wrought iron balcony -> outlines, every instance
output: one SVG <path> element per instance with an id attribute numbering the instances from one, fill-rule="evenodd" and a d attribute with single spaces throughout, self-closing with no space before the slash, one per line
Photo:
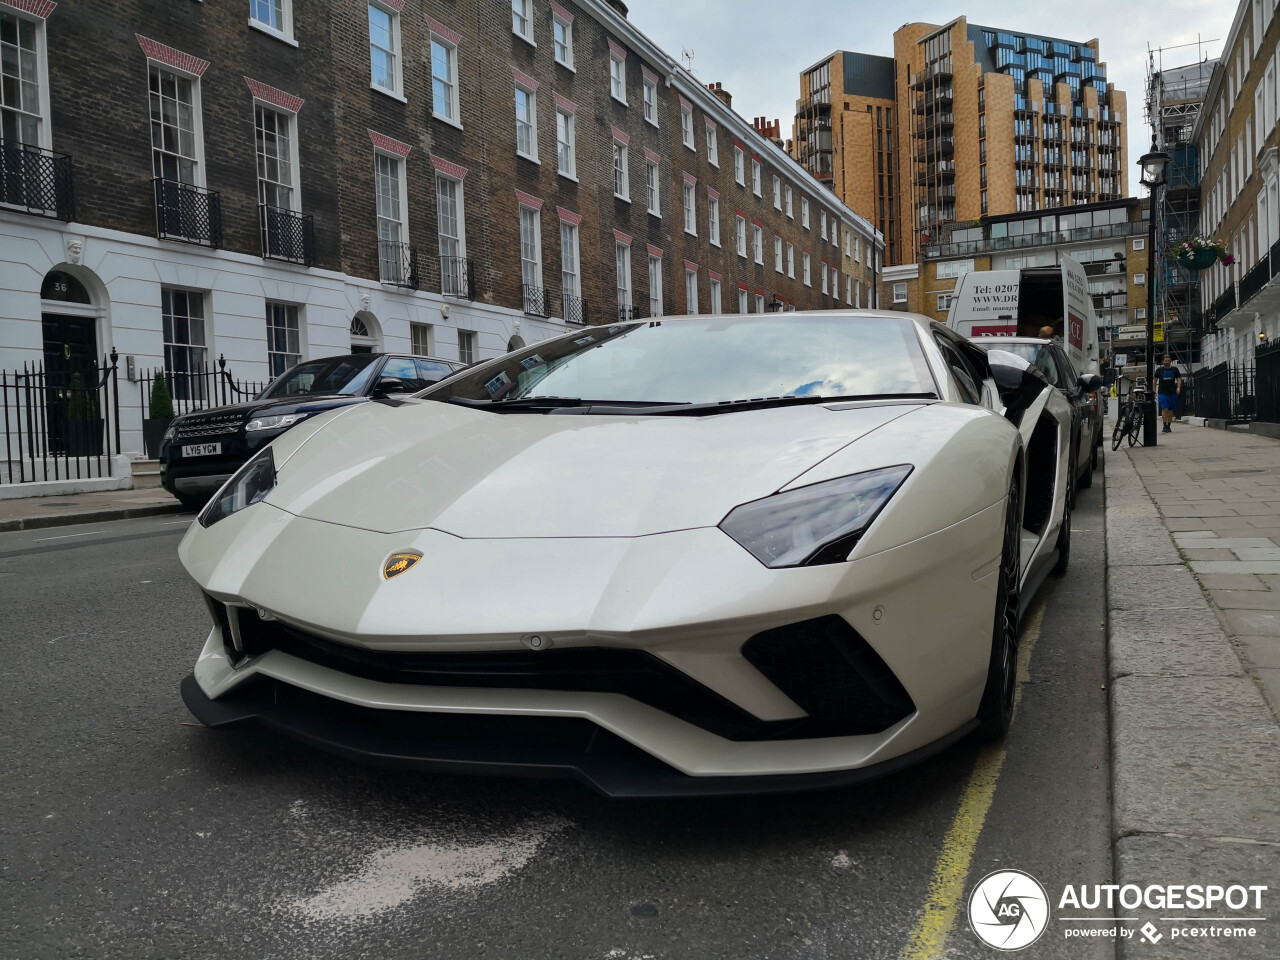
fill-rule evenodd
<path id="1" fill-rule="evenodd" d="M 1234 282 L 1211 304 L 1204 314 L 1207 325 L 1211 326 L 1219 322 L 1236 309 L 1236 292 Z"/>
<path id="2" fill-rule="evenodd" d="M 300 264 L 310 267 L 315 264 L 314 241 L 314 222 L 312 216 L 299 214 L 291 210 L 267 204 L 260 204 L 260 219 L 262 246 L 262 254 L 264 258 Z"/>
<path id="3" fill-rule="evenodd" d="M 1270 254 L 1268 253 L 1240 280 L 1239 285 L 1240 305 L 1244 306 L 1269 283 L 1271 276 Z"/>
<path id="4" fill-rule="evenodd" d="M 464 257 L 440 257 L 441 293 L 446 296 L 475 301 L 476 297 L 474 285 L 474 261 Z"/>
<path id="5" fill-rule="evenodd" d="M 546 287 L 525 283 L 522 285 L 523 295 L 523 309 L 525 314 L 530 316 L 549 317 L 549 291 Z"/>
<path id="6" fill-rule="evenodd" d="M 3 141 L 0 145 L 0 204 L 19 208 L 30 214 L 68 222 L 75 219 L 75 211 L 72 158 L 23 144 Z"/>
<path id="7" fill-rule="evenodd" d="M 418 290 L 420 285 L 417 248 L 407 243 L 383 240 L 379 240 L 378 246 L 379 256 L 379 276 L 382 283 Z"/>
<path id="8" fill-rule="evenodd" d="M 625 322 L 646 319 L 648 316 L 643 307 L 634 304 L 628 305 L 620 305 L 618 307 L 618 321 Z"/>
<path id="9" fill-rule="evenodd" d="M 156 213 L 156 236 L 161 239 L 203 245 L 216 249 L 222 247 L 222 228 L 220 194 L 195 185 L 157 177 L 153 182 Z"/>
<path id="10" fill-rule="evenodd" d="M 579 324 L 586 324 L 588 320 L 588 308 L 587 301 L 583 298 L 572 295 L 565 292 L 562 296 L 563 306 L 563 317 L 566 323 Z"/>

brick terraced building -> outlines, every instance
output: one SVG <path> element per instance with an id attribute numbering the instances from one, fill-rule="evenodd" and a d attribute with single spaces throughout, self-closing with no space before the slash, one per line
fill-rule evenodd
<path id="1" fill-rule="evenodd" d="M 0 108 L 0 368 L 10 369 L 67 347 L 95 357 L 115 348 L 139 369 L 162 365 L 176 373 L 225 356 L 236 376 L 260 380 L 301 359 L 372 348 L 473 361 L 586 324 L 655 315 L 870 305 L 884 246 L 879 233 L 732 109 L 728 92 L 708 89 L 630 24 L 624 4 L 610 0 L 372 0 L 366 3 L 299 0 L 103 0 L 90 4 L 0 0 L 0 39 L 7 71 Z M 139 449 L 138 423 L 125 423 L 125 449 Z"/>

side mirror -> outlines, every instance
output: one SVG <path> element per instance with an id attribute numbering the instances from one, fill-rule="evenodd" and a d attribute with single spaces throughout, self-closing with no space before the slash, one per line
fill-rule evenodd
<path id="1" fill-rule="evenodd" d="M 385 377 L 381 377 L 370 395 L 376 398 L 388 396 L 392 394 L 410 392 L 408 387 L 400 379 Z"/>
<path id="2" fill-rule="evenodd" d="M 1103 381 L 1102 377 L 1092 374 L 1087 374 L 1080 377 L 1079 382 L 1081 389 L 1087 393 L 1092 393 L 1101 389 L 1103 385 Z"/>

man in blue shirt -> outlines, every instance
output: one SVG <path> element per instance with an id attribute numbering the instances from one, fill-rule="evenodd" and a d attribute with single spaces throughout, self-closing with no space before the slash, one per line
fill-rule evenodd
<path id="1" fill-rule="evenodd" d="M 1171 422 L 1174 417 L 1181 389 L 1181 374 L 1177 367 L 1173 365 L 1171 356 L 1165 354 L 1162 366 L 1156 369 L 1155 376 L 1158 386 L 1158 400 L 1163 422 L 1163 433 L 1171 433 Z"/>

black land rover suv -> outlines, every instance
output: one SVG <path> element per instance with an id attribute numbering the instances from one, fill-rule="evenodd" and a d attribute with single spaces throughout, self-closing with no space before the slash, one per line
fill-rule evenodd
<path id="1" fill-rule="evenodd" d="M 298 422 L 327 410 L 392 394 L 418 391 L 449 376 L 462 365 L 434 358 L 364 353 L 304 361 L 284 372 L 252 401 L 190 413 L 174 419 L 163 437 L 159 457 L 162 486 L 189 508 L 199 507 L 260 448 Z"/>

